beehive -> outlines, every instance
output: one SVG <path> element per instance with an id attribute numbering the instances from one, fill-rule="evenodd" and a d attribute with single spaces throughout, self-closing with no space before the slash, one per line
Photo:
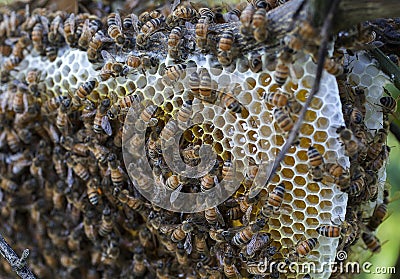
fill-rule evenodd
<path id="1" fill-rule="evenodd" d="M 129 54 L 146 54 L 158 60 L 157 66 L 142 70 L 131 70 L 127 75 L 100 81 L 98 65 L 90 63 L 85 51 L 64 46 L 58 50 L 58 57 L 52 62 L 32 52 L 15 69 L 18 79 L 23 81 L 29 71 L 39 69 L 45 90 L 54 94 L 43 99 L 74 93 L 80 85 L 89 80 L 97 80 L 98 84 L 89 97 L 97 106 L 103 98 L 109 98 L 113 106 L 125 96 L 136 95 L 139 100 L 125 119 L 123 143 L 123 151 L 112 143 L 112 138 L 106 138 L 104 145 L 117 154 L 120 162 L 125 162 L 125 168 L 132 182 L 126 182 L 125 188 L 134 196 L 133 184 L 149 200 L 155 203 L 160 194 L 152 189 L 146 193 L 140 186 L 143 173 L 147 174 L 146 188 L 156 187 L 152 167 L 145 149 L 150 133 L 155 128 L 137 129 L 140 113 L 148 106 L 158 107 L 156 116 L 159 136 L 169 121 L 176 122 L 177 114 L 188 99 L 193 99 L 192 126 L 188 126 L 182 137 L 176 139 L 177 147 L 183 149 L 192 145 L 210 145 L 219 162 L 218 179 L 223 186 L 224 178 L 221 172 L 221 165 L 229 159 L 235 166 L 238 184 L 232 192 L 234 199 L 247 195 L 250 188 L 243 180 L 251 163 L 260 164 L 275 159 L 288 135 L 282 131 L 273 115 L 275 107 L 266 103 L 265 96 L 271 92 L 283 91 L 294 97 L 296 102 L 303 105 L 311 89 L 316 69 L 316 65 L 308 55 L 297 53 L 295 63 L 290 66 L 290 77 L 281 87 L 274 79 L 276 72 L 270 57 L 277 53 L 261 50 L 262 69 L 256 73 L 249 68 L 255 53 L 246 53 L 237 57 L 231 65 L 222 68 L 215 55 L 191 54 L 182 63 L 188 66 L 176 81 L 165 82 L 165 68 L 175 64 L 165 51 L 157 52 L 142 50 L 115 52 L 111 46 L 108 50 L 118 62 L 124 62 Z M 311 261 L 317 264 L 334 261 L 339 239 L 319 236 L 315 229 L 322 225 L 341 222 L 346 217 L 347 196 L 335 184 L 326 181 L 314 182 L 309 172 L 307 149 L 312 145 L 323 155 L 325 163 L 338 163 L 347 169 L 351 166 L 336 130 L 345 124 L 339 92 L 335 77 L 324 71 L 319 91 L 308 110 L 298 137 L 299 143 L 292 146 L 272 182 L 264 187 L 263 196 L 270 192 L 281 182 L 286 188 L 282 208 L 279 214 L 272 215 L 262 231 L 270 233 L 272 240 L 271 245 L 281 249 L 282 256 L 293 250 L 300 239 L 318 238 L 317 246 L 302 262 Z M 389 80 L 363 55 L 359 54 L 356 59 L 349 56 L 351 73 L 347 77 L 352 83 L 364 86 L 367 98 L 365 123 L 370 130 L 380 128 L 382 115 L 374 104 L 378 104 L 383 92 L 382 86 Z M 214 100 L 203 100 L 193 95 L 189 80 L 193 71 L 198 73 L 204 69 L 208 71 L 212 81 Z M 210 205 L 203 200 L 196 200 L 196 196 L 182 195 L 178 200 L 185 201 L 177 211 L 188 212 L 203 212 Z M 186 172 L 182 176 L 191 175 L 190 185 L 183 187 L 182 192 L 189 192 L 200 185 L 203 169 L 195 168 L 190 173 L 190 167 L 185 166 Z M 221 98 L 229 91 L 241 106 L 241 113 L 235 113 L 228 109 Z M 142 137 L 141 151 L 130 152 L 130 141 L 135 134 Z M 90 266 L 104 273 L 108 270 L 124 273 L 126 267 L 117 268 L 104 262 L 100 266 Z M 7 89 L 7 85 L 3 85 L 3 111 L 11 111 L 12 107 L 7 104 L 12 97 Z M 124 209 L 108 196 L 102 198 L 105 204 L 110 204 L 119 215 Z M 225 215 L 225 226 L 220 227 L 228 231 L 243 224 L 238 221 L 229 221 Z M 125 261 L 134 253 L 121 245 L 119 260 Z M 196 270 L 176 268 L 174 276 L 186 277 Z M 138 234 L 122 231 L 122 236 L 136 244 Z M 173 206 L 168 195 L 163 197 L 162 207 L 171 210 Z M 56 115 L 45 115 L 40 121 L 55 124 Z M 242 262 L 238 259 L 235 264 L 243 276 L 248 276 Z M 70 185 L 71 189 L 84 188 L 85 183 L 75 176 L 76 185 Z M 171 163 L 177 159 L 164 150 L 162 159 Z M 312 278 L 329 278 L 330 270 L 314 274 Z M 154 214 L 174 214 L 157 208 L 158 203 L 150 210 Z M 253 209 L 252 222 L 260 215 L 261 205 Z M 112 124 L 113 135 L 123 124 L 114 120 Z M 163 242 L 159 231 L 153 233 L 161 247 Z M 101 216 L 102 209 L 101 205 L 92 207 L 94 211 Z M 157 261 L 153 251 L 145 251 L 150 255 L 148 260 Z M 224 204 L 219 206 L 223 216 L 229 208 Z M 88 249 L 95 250 L 95 242 L 88 241 Z M 57 266 L 52 272 L 59 270 L 67 272 L 68 268 Z M 383 186 L 379 186 L 380 194 L 376 203 L 381 202 Z M 288 278 L 304 276 L 300 274 L 287 274 Z M 384 167 L 379 174 L 379 181 L 384 178 Z M 374 209 L 375 203 L 363 205 L 367 208 Z M 215 246 L 215 242 L 208 238 L 209 247 Z M 100 186 L 102 193 L 113 191 Z M 298 115 L 292 111 L 290 115 L 295 121 Z M 104 242 L 110 241 L 109 237 L 98 237 Z M 132 225 L 147 221 L 139 218 Z M 163 176 L 164 181 L 172 174 L 169 172 Z M 174 218 L 173 226 L 181 223 Z M 237 255 L 241 249 L 233 247 Z M 209 168 L 213 162 L 205 162 Z M 34 148 L 23 145 L 26 150 Z M 23 181 L 23 177 L 17 177 L 18 181 Z M 77 192 L 85 196 L 81 189 Z M 97 217 L 98 227 L 101 217 Z M 199 205 L 193 210 L 193 204 Z M 11 118 L 16 117 L 12 111 Z M 165 253 L 170 257 L 173 253 Z"/>

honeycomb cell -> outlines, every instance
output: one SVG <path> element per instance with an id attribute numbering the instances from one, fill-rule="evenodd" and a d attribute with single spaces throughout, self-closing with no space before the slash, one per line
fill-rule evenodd
<path id="1" fill-rule="evenodd" d="M 285 227 L 282 227 L 281 231 L 282 231 L 284 235 L 288 236 L 292 236 L 293 235 L 293 231 L 291 227 L 289 227 L 283 226 Z M 295 224 L 294 225 L 295 227 Z"/>
<path id="2" fill-rule="evenodd" d="M 315 195 L 309 195 L 311 194 L 307 195 L 306 200 L 307 200 L 309 204 L 315 205 L 319 203 L 320 199 L 319 200 L 319 196 Z M 308 189 L 309 187 L 312 184 L 308 184 Z"/>
<path id="3" fill-rule="evenodd" d="M 258 80 L 260 84 L 264 87 L 265 87 L 269 86 L 272 81 L 272 80 L 271 76 L 267 73 L 261 73 Z"/>
<path id="4" fill-rule="evenodd" d="M 316 142 L 326 142 L 326 141 L 328 137 L 327 133 L 323 131 L 318 131 L 316 132 L 315 132 L 313 137 Z"/>
<path id="5" fill-rule="evenodd" d="M 293 222 L 293 220 L 289 215 L 283 214 L 281 216 L 281 222 L 283 226 L 291 226 Z"/>
<path id="6" fill-rule="evenodd" d="M 319 208 L 323 211 L 330 211 L 332 207 L 332 203 L 333 202 L 329 201 L 323 200 L 325 201 L 321 201 L 319 204 Z"/>
<path id="7" fill-rule="evenodd" d="M 301 125 L 300 132 L 304 135 L 310 136 L 314 131 L 314 127 L 312 125 L 305 123 Z"/>
<path id="8" fill-rule="evenodd" d="M 307 215 L 312 216 L 310 217 L 314 217 L 318 215 L 318 210 L 314 207 L 307 207 L 306 211 Z"/>
<path id="9" fill-rule="evenodd" d="M 294 202 L 292 204 L 294 209 L 297 210 L 304 210 L 306 207 L 306 203 L 302 200 L 294 200 Z"/>
<path id="10" fill-rule="evenodd" d="M 298 189 L 298 188 L 293 191 L 293 192 L 297 199 L 298 198 L 304 198 L 306 196 L 306 192 L 302 189 Z"/>
<path id="11" fill-rule="evenodd" d="M 286 168 L 284 168 L 281 172 L 281 173 L 284 177 L 288 179 L 292 179 L 294 177 L 294 173 L 293 170 Z"/>

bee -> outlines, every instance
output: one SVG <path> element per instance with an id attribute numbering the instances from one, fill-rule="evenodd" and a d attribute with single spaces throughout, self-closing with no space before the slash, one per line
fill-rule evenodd
<path id="1" fill-rule="evenodd" d="M 32 70 L 28 72 L 25 79 L 28 85 L 29 91 L 35 96 L 39 96 L 40 92 L 39 91 L 38 82 L 39 84 L 41 72 L 36 70 Z"/>
<path id="2" fill-rule="evenodd" d="M 110 151 L 105 147 L 95 142 L 90 142 L 87 147 L 92 154 L 93 154 L 99 164 L 104 164 L 107 162 L 108 156 Z"/>
<path id="3" fill-rule="evenodd" d="M 190 7 L 186 7 L 182 5 L 180 5 L 174 10 L 173 15 L 179 19 L 182 19 L 186 21 L 193 21 L 197 19 L 198 17 L 197 11 L 194 9 Z"/>
<path id="4" fill-rule="evenodd" d="M 112 214 L 110 207 L 106 206 L 103 210 L 102 215 L 100 226 L 98 232 L 100 236 L 105 237 L 111 233 L 113 231 L 114 225 Z"/>
<path id="5" fill-rule="evenodd" d="M 86 19 L 82 27 L 82 32 L 78 40 L 78 44 L 79 48 L 83 50 L 87 50 L 92 39 L 93 34 L 91 29 L 90 28 L 90 20 L 88 19 Z"/>
<path id="6" fill-rule="evenodd" d="M 139 68 L 140 65 L 141 67 L 141 61 L 140 57 L 132 54 L 131 54 L 129 55 L 128 55 L 126 60 L 125 62 L 127 66 L 134 68 L 134 69 Z"/>
<path id="7" fill-rule="evenodd" d="M 87 182 L 86 187 L 87 195 L 90 203 L 95 206 L 100 203 L 99 202 L 100 198 L 99 193 L 99 187 L 100 181 L 98 177 L 93 177 Z"/>
<path id="8" fill-rule="evenodd" d="M 267 233 L 260 233 L 255 237 L 253 237 L 249 243 L 245 246 L 246 253 L 250 258 L 254 256 L 256 252 L 262 250 L 265 246 L 269 244 L 271 240 L 271 235 Z"/>
<path id="9" fill-rule="evenodd" d="M 153 115 L 157 109 L 157 107 L 152 105 L 149 105 L 144 109 L 140 115 L 140 119 L 135 123 L 135 126 L 138 131 L 142 131 L 146 129 L 146 125 L 153 127 L 157 125 L 158 124 L 158 120 L 155 116 L 154 118 Z"/>
<path id="10" fill-rule="evenodd" d="M 24 57 L 24 53 L 23 53 L 27 46 L 30 45 L 31 41 L 28 34 L 25 33 L 25 34 L 20 37 L 12 50 L 12 56 L 9 58 L 13 57 L 13 56 L 22 60 Z M 9 56 L 7 55 L 2 55 L 5 56 Z"/>
<path id="11" fill-rule="evenodd" d="M 198 47 L 202 50 L 204 50 L 206 49 L 207 41 L 207 37 L 209 25 L 209 22 L 207 18 L 203 17 L 201 17 L 196 25 L 195 29 L 196 39 L 196 43 Z"/>
<path id="12" fill-rule="evenodd" d="M 318 167 L 324 164 L 324 161 L 322 156 L 316 148 L 312 146 L 311 145 L 307 151 L 308 161 L 308 162 L 311 167 Z"/>
<path id="13" fill-rule="evenodd" d="M 235 234 L 232 239 L 232 244 L 233 244 L 240 247 L 250 242 L 251 241 L 253 237 L 256 237 L 256 235 L 259 231 L 263 229 L 266 223 L 266 219 L 262 218 L 259 218 L 254 222 L 245 227 Z"/>
<path id="14" fill-rule="evenodd" d="M 190 89 L 191 93 L 190 91 L 191 98 L 195 97 L 199 97 L 199 90 L 200 82 L 200 78 L 198 73 L 194 71 L 189 77 L 189 81 L 188 82 Z"/>
<path id="15" fill-rule="evenodd" d="M 222 175 L 224 180 L 228 182 L 232 182 L 234 179 L 234 174 L 233 163 L 229 160 L 228 160 L 224 162 L 222 169 Z"/>
<path id="16" fill-rule="evenodd" d="M 187 220 L 184 220 L 181 225 L 174 229 L 171 235 L 171 240 L 174 242 L 180 242 L 184 240 L 185 239 L 184 245 L 185 251 L 186 249 L 187 254 L 191 254 L 192 249 L 191 238 L 191 233 L 194 229 L 193 225 Z"/>
<path id="17" fill-rule="evenodd" d="M 397 109 L 397 100 L 390 96 L 383 96 L 385 97 L 381 97 L 379 101 L 380 101 L 380 104 L 383 110 L 384 115 L 385 114 L 389 114 L 394 113 Z"/>
<path id="18" fill-rule="evenodd" d="M 340 190 L 344 191 L 349 194 L 350 197 L 355 197 L 359 196 L 364 188 L 365 184 L 364 177 L 362 174 L 360 174 L 353 177 L 351 178 L 349 187 Z"/>
<path id="19" fill-rule="evenodd" d="M 212 102 L 215 97 L 213 95 L 212 80 L 210 75 L 207 69 L 203 68 L 200 69 L 199 78 L 199 96 L 202 100 L 206 100 Z"/>
<path id="20" fill-rule="evenodd" d="M 181 265 L 187 266 L 188 265 L 190 261 L 188 257 L 187 256 L 186 252 L 184 248 L 184 243 L 182 242 L 178 242 L 176 248 L 176 256 L 177 262 Z"/>
<path id="21" fill-rule="evenodd" d="M 120 15 L 117 13 L 110 13 L 107 18 L 108 29 L 107 30 L 108 35 L 113 39 L 117 45 L 122 46 L 125 42 L 125 37 L 122 31 L 122 24 Z"/>
<path id="22" fill-rule="evenodd" d="M 305 257 L 315 248 L 318 243 L 318 242 L 317 238 L 309 238 L 298 242 L 295 247 L 294 250 L 289 252 L 289 261 L 292 261 L 294 258 Z"/>
<path id="23" fill-rule="evenodd" d="M 344 127 L 340 127 L 337 129 L 337 133 L 339 133 L 339 137 L 342 142 L 344 143 L 345 147 L 345 154 L 348 156 L 352 157 L 357 154 L 360 147 L 360 143 L 358 141 L 354 136 L 352 131 L 351 130 Z"/>
<path id="24" fill-rule="evenodd" d="M 105 36 L 103 32 L 99 29 L 92 37 L 88 45 L 87 53 L 88 57 L 88 60 L 93 63 L 94 61 L 95 63 L 98 58 L 98 53 L 104 44 L 104 43 L 109 42 L 107 43 L 113 42 L 113 40 Z"/>
<path id="25" fill-rule="evenodd" d="M 115 187 L 120 187 L 123 185 L 125 178 L 125 174 L 122 169 L 118 160 L 117 159 L 116 155 L 113 153 L 111 153 L 108 157 L 108 164 L 111 174 L 111 178 L 112 182 Z"/>
<path id="26" fill-rule="evenodd" d="M 176 132 L 178 129 L 176 121 L 172 120 L 168 121 L 161 133 L 160 135 L 161 139 L 165 141 L 167 144 L 171 144 L 175 141 L 174 137 Z"/>
<path id="27" fill-rule="evenodd" d="M 113 56 L 108 52 L 105 50 L 101 50 L 101 54 L 104 60 L 107 61 L 102 68 L 99 75 L 102 81 L 108 80 L 109 78 L 114 77 L 114 78 L 119 76 L 125 72 L 127 68 L 125 68 L 123 64 L 119 62 L 117 62 Z"/>
<path id="28" fill-rule="evenodd" d="M 17 191 L 19 187 L 18 184 L 17 184 L 12 180 L 3 176 L 1 176 L 0 188 L 5 191 L 11 193 L 13 193 Z"/>
<path id="29" fill-rule="evenodd" d="M 181 40 L 183 36 L 183 31 L 181 27 L 177 26 L 178 27 L 174 27 L 171 31 L 168 38 L 168 42 L 169 49 L 177 50 L 178 46 L 179 47 Z"/>
<path id="30" fill-rule="evenodd" d="M 74 13 L 71 13 L 69 17 L 65 20 L 64 25 L 64 36 L 67 43 L 72 47 L 73 47 L 76 45 L 75 36 L 75 27 L 76 21 Z"/>
<path id="31" fill-rule="evenodd" d="M 226 251 L 223 258 L 223 267 L 224 275 L 229 279 L 239 279 L 243 277 L 241 275 L 234 264 L 234 259 L 233 252 L 230 250 Z"/>
<path id="32" fill-rule="evenodd" d="M 218 207 L 212 207 L 214 208 L 210 208 L 204 211 L 206 221 L 211 225 L 215 225 L 214 226 L 218 223 L 222 225 L 223 226 L 225 226 L 225 222 L 222 215 L 219 210 Z"/>
<path id="33" fill-rule="evenodd" d="M 53 190 L 53 194 L 52 198 L 53 204 L 55 209 L 61 210 L 64 208 L 66 200 L 65 199 L 64 194 L 64 190 L 66 187 L 64 181 L 60 180 L 58 181 L 57 181 L 56 185 Z"/>
<path id="34" fill-rule="evenodd" d="M 107 111 L 110 106 L 110 99 L 107 98 L 102 100 L 100 105 L 96 112 L 95 117 L 93 123 L 93 130 L 94 132 L 99 134 L 103 132 L 103 131 L 109 136 L 113 135 L 112 134 L 112 128 L 107 115 Z"/>
<path id="35" fill-rule="evenodd" d="M 279 107 L 281 108 L 286 106 L 288 103 L 289 98 L 289 94 L 280 90 L 279 90 L 275 92 L 270 92 L 266 94 L 264 98 L 267 103 L 274 106 Z"/>
<path id="36" fill-rule="evenodd" d="M 228 52 L 231 50 L 233 42 L 234 42 L 234 35 L 232 30 L 225 30 L 221 35 L 218 45 L 219 50 Z"/>
<path id="37" fill-rule="evenodd" d="M 253 19 L 253 16 L 256 10 L 253 5 L 250 4 L 245 7 L 240 16 L 240 20 L 242 24 L 241 28 L 240 26 L 240 31 L 243 35 L 248 37 L 252 36 L 252 28 L 251 23 Z"/>
<path id="38" fill-rule="evenodd" d="M 371 231 L 375 231 L 383 221 L 386 216 L 387 212 L 387 208 L 388 200 L 387 195 L 388 197 L 388 192 L 386 191 L 384 191 L 384 201 L 376 206 L 372 215 L 369 219 L 369 221 L 367 225 L 365 226 Z"/>
<path id="39" fill-rule="evenodd" d="M 14 56 L 12 56 L 5 60 L 3 67 L 3 70 L 7 72 L 8 72 L 14 69 L 15 67 L 19 65 L 22 60 L 21 58 Z M 6 76 L 6 73 L 4 72 L 2 72 L 2 75 Z"/>
<path id="40" fill-rule="evenodd" d="M 59 131 L 64 134 L 66 132 L 69 130 L 70 121 L 68 115 L 69 110 L 72 102 L 71 99 L 68 98 L 63 100 L 59 108 L 58 107 L 58 111 L 56 119 L 56 125 Z"/>
<path id="41" fill-rule="evenodd" d="M 134 253 L 133 260 L 134 262 L 132 270 L 132 274 L 136 277 L 140 278 L 144 276 L 146 272 L 147 268 L 145 264 L 146 262 L 144 255 L 143 247 L 139 246 L 134 249 Z"/>
<path id="42" fill-rule="evenodd" d="M 219 184 L 218 179 L 218 178 L 215 174 L 207 173 L 201 179 L 201 186 L 200 184 L 201 189 L 203 192 L 209 190 L 214 187 L 214 186 Z"/>
<path id="43" fill-rule="evenodd" d="M 337 61 L 336 60 L 335 58 L 325 59 L 324 67 L 327 72 L 335 76 L 339 76 L 343 74 L 344 70 L 343 65 Z"/>
<path id="44" fill-rule="evenodd" d="M 6 141 L 8 146 L 13 153 L 17 153 L 20 149 L 21 147 L 21 143 L 17 134 L 14 130 L 14 129 L 9 128 L 7 129 L 6 130 Z"/>
<path id="45" fill-rule="evenodd" d="M 133 28 L 136 34 L 137 33 L 139 32 L 138 25 L 139 23 L 139 19 L 137 15 L 133 13 L 132 13 L 128 15 L 122 20 L 122 25 L 123 29 L 127 30 Z"/>
<path id="46" fill-rule="evenodd" d="M 159 13 L 161 12 L 157 10 L 153 10 L 151 11 L 146 11 L 140 14 L 138 18 L 139 21 L 143 23 L 144 23 L 152 19 L 163 17 L 162 13 Z"/>
<path id="47" fill-rule="evenodd" d="M 290 116 L 285 109 L 277 108 L 275 108 L 273 112 L 273 115 L 280 129 L 285 133 L 289 133 L 292 129 L 294 125 L 294 121 L 293 120 Z"/>
<path id="48" fill-rule="evenodd" d="M 189 127 L 186 126 L 189 125 L 191 116 L 192 116 L 192 100 L 186 100 L 182 105 L 180 109 L 176 112 L 175 117 L 177 121 L 178 127 L 183 130 L 185 130 Z"/>
<path id="49" fill-rule="evenodd" d="M 340 236 L 341 232 L 341 227 L 330 225 L 324 225 L 319 227 L 315 230 L 321 235 L 327 237 L 335 238 Z"/>
<path id="50" fill-rule="evenodd" d="M 141 32 L 144 34 L 145 38 L 146 38 L 155 32 L 158 31 L 164 27 L 165 22 L 164 18 L 160 17 L 158 18 L 151 19 L 144 24 L 141 29 Z"/>
<path id="51" fill-rule="evenodd" d="M 258 9 L 266 9 L 270 6 L 268 2 L 265 0 L 248 0 L 249 3 L 253 6 Z"/>
<path id="52" fill-rule="evenodd" d="M 258 8 L 255 12 L 252 19 L 252 26 L 254 30 L 253 35 L 256 40 L 256 41 L 261 42 L 266 40 L 268 35 L 267 31 L 266 26 L 265 27 L 267 21 L 266 18 L 266 10 L 262 8 Z"/>
<path id="53" fill-rule="evenodd" d="M 16 91 L 13 100 L 13 109 L 15 113 L 23 113 L 28 107 L 28 95 L 26 94 L 28 90 L 28 88 L 24 83 L 20 82 L 18 82 L 17 90 Z"/>
<path id="54" fill-rule="evenodd" d="M 285 186 L 282 182 L 274 188 L 272 192 L 269 193 L 267 200 L 263 207 L 261 212 L 263 216 L 267 218 L 273 213 L 278 213 L 278 211 L 281 207 L 284 198 L 285 190 L 286 192 Z"/>
<path id="55" fill-rule="evenodd" d="M 381 250 L 381 245 L 379 240 L 375 235 L 370 232 L 363 232 L 361 236 L 362 239 L 369 250 L 373 253 L 379 253 Z"/>
<path id="56" fill-rule="evenodd" d="M 222 102 L 224 103 L 225 107 L 235 113 L 241 113 L 242 109 L 242 108 L 239 102 L 235 98 L 232 94 L 228 93 L 221 93 L 221 95 L 220 97 Z"/>
<path id="57" fill-rule="evenodd" d="M 389 146 L 385 145 L 382 149 L 382 150 L 379 154 L 369 165 L 370 169 L 374 171 L 379 171 L 382 167 L 389 156 L 390 148 Z"/>
<path id="58" fill-rule="evenodd" d="M 257 52 L 253 52 L 250 54 L 249 65 L 250 69 L 253 73 L 257 73 L 262 70 L 262 65 L 261 54 Z"/>
<path id="59" fill-rule="evenodd" d="M 190 145 L 182 151 L 182 156 L 185 162 L 189 164 L 193 165 L 193 162 L 198 162 L 198 161 L 200 158 L 200 145 Z"/>
<path id="60" fill-rule="evenodd" d="M 60 35 L 64 34 L 64 25 L 63 18 L 61 15 L 57 15 L 52 21 L 50 25 L 48 36 L 48 39 L 49 43 L 53 44 L 57 44 L 62 43 L 63 39 L 64 38 Z"/>
<path id="61" fill-rule="evenodd" d="M 45 33 L 45 28 L 43 24 L 39 23 L 37 23 L 34 27 L 32 31 L 32 43 L 35 50 L 39 53 L 43 53 L 44 49 L 43 41 L 43 37 L 46 32 Z"/>
<path id="62" fill-rule="evenodd" d="M 163 76 L 163 79 L 167 86 L 174 82 L 181 78 L 187 66 L 184 64 L 177 64 L 175 65 L 166 67 L 165 72 Z"/>
<path id="63" fill-rule="evenodd" d="M 66 154 L 66 158 L 67 166 L 73 170 L 76 175 L 84 181 L 86 182 L 89 180 L 90 176 L 90 174 L 88 170 L 78 161 L 77 161 L 73 154 L 72 156 L 68 151 Z"/>

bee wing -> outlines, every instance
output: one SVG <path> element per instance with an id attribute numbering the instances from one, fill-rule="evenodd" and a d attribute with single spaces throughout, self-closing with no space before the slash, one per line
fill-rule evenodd
<path id="1" fill-rule="evenodd" d="M 171 5 L 171 11 L 175 11 L 176 8 L 180 5 L 181 1 L 182 0 L 174 0 L 174 1 Z"/>
<path id="2" fill-rule="evenodd" d="M 139 20 L 137 15 L 133 13 L 131 13 L 130 16 L 132 20 L 132 25 L 134 30 L 136 34 L 138 34 L 140 30 L 139 30 L 138 26 Z"/>
<path id="3" fill-rule="evenodd" d="M 89 26 L 89 19 L 86 19 L 82 27 L 82 33 L 81 37 L 85 35 L 89 35 L 87 33 L 91 34 Z"/>
<path id="4" fill-rule="evenodd" d="M 183 188 L 183 184 L 180 184 L 171 194 L 170 198 L 170 202 L 173 203 L 175 202 L 179 195 L 182 188 Z"/>
<path id="5" fill-rule="evenodd" d="M 243 216 L 243 220 L 242 220 L 244 225 L 248 225 L 250 221 L 252 210 L 252 204 L 246 211 L 245 215 Z"/>
<path id="6" fill-rule="evenodd" d="M 218 222 L 223 226 L 225 226 L 225 223 L 223 217 L 218 208 L 219 207 L 215 207 L 215 209 L 217 217 Z"/>
<path id="7" fill-rule="evenodd" d="M 74 183 L 73 171 L 72 168 L 68 167 L 67 178 L 67 184 L 69 187 L 73 187 L 72 186 Z"/>
<path id="8" fill-rule="evenodd" d="M 116 18 L 116 24 L 120 31 L 121 33 L 122 31 L 122 21 L 119 13 L 116 13 L 115 20 Z"/>
<path id="9" fill-rule="evenodd" d="M 191 254 L 192 250 L 191 235 L 189 232 L 186 236 L 186 239 L 184 243 L 184 248 L 187 253 L 187 254 Z"/>
<path id="10" fill-rule="evenodd" d="M 45 34 L 49 33 L 49 19 L 48 21 L 47 17 L 43 16 L 39 17 L 41 18 L 41 22 L 43 27 L 44 33 L 47 33 Z"/>
<path id="11" fill-rule="evenodd" d="M 80 118 L 82 119 L 87 118 L 89 118 L 95 115 L 97 111 L 95 108 L 94 110 L 88 113 L 82 114 Z"/>
<path id="12" fill-rule="evenodd" d="M 105 116 L 102 117 L 101 126 L 102 128 L 108 136 L 111 136 L 112 134 L 112 128 L 108 118 L 109 117 L 105 115 Z"/>
<path id="13" fill-rule="evenodd" d="M 116 61 L 113 55 L 111 55 L 108 51 L 104 50 L 101 51 L 102 58 L 106 61 L 111 61 L 116 62 Z"/>
<path id="14" fill-rule="evenodd" d="M 257 247 L 258 233 L 255 233 L 252 237 L 246 248 L 246 251 L 247 255 L 252 255 L 255 251 L 257 248 Z"/>

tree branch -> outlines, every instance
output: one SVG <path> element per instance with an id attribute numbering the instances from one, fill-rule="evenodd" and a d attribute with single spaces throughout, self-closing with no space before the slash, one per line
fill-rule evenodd
<path id="1" fill-rule="evenodd" d="M 24 279 L 36 279 L 35 275 L 31 271 L 26 264 L 26 260 L 29 254 L 29 250 L 25 249 L 22 254 L 21 258 L 19 258 L 15 251 L 8 244 L 5 240 L 1 234 L 0 235 L 0 253 L 10 264 L 12 268 L 18 275 L 20 277 Z"/>

